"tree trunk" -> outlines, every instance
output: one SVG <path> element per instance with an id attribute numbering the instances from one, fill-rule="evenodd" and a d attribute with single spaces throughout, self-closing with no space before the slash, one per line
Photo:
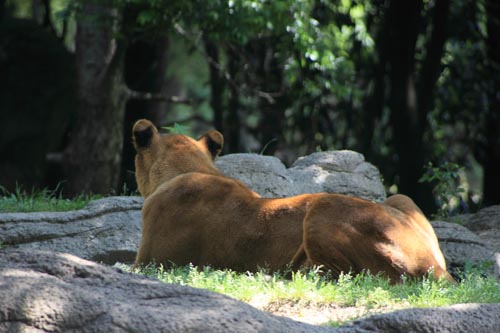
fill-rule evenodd
<path id="1" fill-rule="evenodd" d="M 224 125 L 223 99 L 224 83 L 220 69 L 219 50 L 216 44 L 208 38 L 206 36 L 204 40 L 205 45 L 205 49 L 208 59 L 210 78 L 210 90 L 211 88 L 210 104 L 213 114 L 213 124 L 214 128 L 222 132 L 225 130 Z"/>
<path id="2" fill-rule="evenodd" d="M 285 120 L 284 112 L 287 105 L 287 100 L 283 93 L 284 89 L 283 74 L 283 65 L 276 57 L 276 46 L 278 42 L 276 38 L 271 38 L 256 40 L 256 57 L 258 57 L 258 67 L 256 72 L 260 85 L 257 87 L 264 93 L 274 94 L 272 99 L 265 95 L 259 99 L 259 108 L 261 112 L 261 118 L 259 124 L 259 128 L 262 136 L 260 141 L 263 148 L 263 154 L 269 155 L 273 155 L 276 151 L 278 144 L 283 138 L 283 131 Z"/>
<path id="3" fill-rule="evenodd" d="M 375 63 L 368 63 L 369 69 L 367 69 L 368 75 L 372 76 L 374 85 L 372 94 L 365 99 L 363 108 L 360 112 L 360 120 L 357 126 L 358 132 L 356 136 L 359 138 L 359 151 L 364 154 L 366 159 L 374 163 L 377 155 L 374 148 L 374 140 L 375 124 L 377 120 L 381 119 L 386 101 L 386 73 L 388 50 L 388 41 L 386 36 L 388 29 L 388 21 L 386 18 L 376 32 L 376 50 L 377 58 Z M 374 3 L 378 7 L 376 11 L 379 16 L 383 16 L 386 9 L 385 1 L 381 3 Z"/>
<path id="4" fill-rule="evenodd" d="M 70 141 L 65 152 L 64 167 L 68 181 L 65 194 L 74 195 L 81 193 L 98 193 L 107 194 L 119 188 L 120 167 L 123 139 L 123 130 L 124 110 L 126 99 L 122 72 L 123 68 L 123 48 L 115 38 L 118 24 L 118 11 L 105 5 L 100 5 L 98 1 L 87 1 L 81 3 L 81 11 L 78 16 L 76 41 L 77 95 L 78 100 L 76 125 L 70 134 Z"/>
<path id="5" fill-rule="evenodd" d="M 418 82 L 417 103 L 420 128 L 420 153 L 422 157 L 422 166 L 426 163 L 425 156 L 429 156 L 430 152 L 428 143 L 423 142 L 422 138 L 427 128 L 427 119 L 429 112 L 433 109 L 434 105 L 435 94 L 434 94 L 436 83 L 443 69 L 442 62 L 442 58 L 445 44 L 448 34 L 447 30 L 450 4 L 449 0 L 436 0 L 433 12 L 432 27 L 432 31 L 426 49 L 426 56 L 423 63 Z M 436 206 L 431 194 L 432 188 L 432 184 L 426 183 L 417 183 L 419 195 L 416 199 L 420 201 L 423 211 L 428 212 L 435 212 Z M 421 174 L 416 176 L 421 177 Z"/>
<path id="6" fill-rule="evenodd" d="M 388 18 L 389 22 L 388 26 L 390 35 L 389 54 L 390 71 L 389 76 L 391 89 L 389 103 L 391 111 L 390 121 L 393 135 L 393 142 L 396 154 L 396 160 L 399 177 L 399 192 L 411 196 L 424 211 L 428 212 L 434 208 L 432 194 L 423 187 L 418 181 L 423 172 L 424 154 L 422 143 L 424 125 L 420 121 L 417 105 L 417 93 L 415 85 L 415 52 L 416 42 L 419 30 L 421 12 L 423 4 L 422 0 L 400 1 L 393 0 L 389 8 Z"/>
<path id="7" fill-rule="evenodd" d="M 500 32 L 500 3 L 496 0 L 486 0 L 487 26 L 487 30 L 488 36 L 486 40 L 489 72 L 491 76 L 490 88 L 488 92 L 488 96 L 489 108 L 487 117 L 486 132 L 486 149 L 485 160 L 483 164 L 484 170 L 484 180 L 483 201 L 485 205 L 500 204 L 500 107 L 500 44 L 499 40 Z"/>
<path id="8" fill-rule="evenodd" d="M 391 108 L 391 115 L 390 119 L 399 175 L 399 191 L 412 197 L 425 213 L 429 213 L 436 209 L 431 191 L 430 184 L 418 182 L 422 175 L 426 157 L 430 153 L 423 139 L 427 124 L 427 115 L 433 106 L 434 96 L 433 91 L 441 70 L 441 60 L 447 35 L 446 30 L 449 7 L 449 0 L 436 0 L 433 11 L 432 30 L 426 49 L 426 57 L 421 67 L 420 75 L 415 76 L 415 49 L 420 26 L 420 18 L 423 5 L 423 0 L 414 0 L 404 2 L 393 0 L 390 6 L 388 15 L 389 23 L 388 28 L 391 34 L 391 39 L 389 43 L 390 83 L 391 88 L 389 104 Z"/>
<path id="9" fill-rule="evenodd" d="M 228 71 L 230 76 L 231 82 L 229 91 L 230 93 L 228 107 L 228 112 L 225 121 L 224 129 L 225 141 L 225 149 L 226 153 L 236 153 L 241 152 L 241 137 L 240 133 L 241 127 L 239 111 L 240 107 L 238 87 L 236 81 L 236 75 L 239 69 L 239 59 L 237 54 L 230 49 L 228 52 Z"/>

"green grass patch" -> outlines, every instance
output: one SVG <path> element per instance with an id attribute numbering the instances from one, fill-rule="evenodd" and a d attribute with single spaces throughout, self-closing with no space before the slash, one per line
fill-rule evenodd
<path id="1" fill-rule="evenodd" d="M 369 274 L 362 274 L 353 276 L 349 274 L 342 275 L 336 280 L 329 279 L 325 274 L 320 274 L 318 269 L 305 272 L 291 273 L 291 278 L 286 278 L 280 273 L 274 273 L 270 274 L 263 270 L 256 273 L 239 273 L 229 270 L 216 270 L 209 267 L 200 268 L 189 266 L 168 268 L 149 266 L 134 272 L 156 278 L 164 282 L 201 288 L 228 295 L 239 300 L 253 304 L 262 304 L 261 308 L 273 302 L 309 305 L 320 305 L 335 304 L 341 307 L 363 307 L 367 309 L 380 309 L 410 307 L 434 307 L 445 306 L 460 303 L 500 303 L 500 283 L 492 277 L 488 276 L 479 268 L 468 267 L 462 274 L 461 282 L 455 285 L 443 280 L 437 281 L 431 278 L 411 279 L 405 279 L 402 284 L 391 285 L 387 279 Z M 122 265 L 120 268 L 131 272 L 130 266 Z"/>
<path id="2" fill-rule="evenodd" d="M 83 195 L 70 199 L 63 198 L 60 194 L 56 194 L 59 189 L 51 190 L 46 189 L 38 190 L 32 189 L 31 191 L 27 191 L 18 186 L 15 191 L 10 192 L 0 186 L 0 212 L 30 212 L 53 211 L 67 211 L 80 209 L 87 205 L 91 201 L 102 197 L 103 196 L 91 195 Z"/>

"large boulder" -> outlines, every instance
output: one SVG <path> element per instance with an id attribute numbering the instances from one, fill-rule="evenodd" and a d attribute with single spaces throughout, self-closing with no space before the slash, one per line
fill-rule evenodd
<path id="1" fill-rule="evenodd" d="M 500 304 L 470 304 L 439 308 L 402 310 L 366 318 L 336 329 L 309 325 L 260 311 L 247 304 L 216 293 L 184 286 L 168 284 L 81 259 L 72 255 L 54 252 L 33 250 L 0 249 L 0 298 L 2 302 L 0 313 L 0 332 L 200 332 L 356 332 L 360 333 L 405 332 L 477 333 L 496 332 L 500 324 Z"/>
<path id="2" fill-rule="evenodd" d="M 363 155 L 352 151 L 345 150 L 341 151 L 334 151 L 318 152 L 298 159 L 288 170 L 278 158 L 254 154 L 232 154 L 220 157 L 215 164 L 226 175 L 240 180 L 263 197 L 284 197 L 307 193 L 313 193 L 324 192 L 345 194 L 360 197 L 379 202 L 386 198 L 385 192 L 378 169 L 371 164 L 365 161 Z"/>
<path id="3" fill-rule="evenodd" d="M 139 197 L 110 197 L 90 202 L 88 206 L 81 210 L 65 212 L 13 213 L 6 213 L 0 214 L 0 243 L 4 246 L 28 250 L 49 250 L 70 253 L 86 259 L 112 264 L 118 261 L 128 263 L 134 261 L 141 235 L 141 211 L 143 200 Z"/>
<path id="4" fill-rule="evenodd" d="M 379 202 L 383 201 L 386 197 L 385 189 L 382 183 L 380 174 L 377 168 L 370 163 L 366 162 L 363 155 L 354 151 L 345 150 L 335 151 L 317 152 L 307 156 L 299 158 L 288 171 L 294 182 L 303 184 L 297 194 L 310 192 L 312 193 L 319 192 L 338 193 L 355 196 Z"/>
<path id="5" fill-rule="evenodd" d="M 227 176 L 240 180 L 251 189 L 259 194 L 263 197 L 270 198 L 292 196 L 298 191 L 298 184 L 295 184 L 288 174 L 285 166 L 278 158 L 270 156 L 266 156 L 255 154 L 229 154 L 218 158 L 215 163 L 218 169 Z"/>
<path id="6" fill-rule="evenodd" d="M 496 251 L 486 242 L 477 235 L 464 226 L 454 223 L 438 221 L 431 222 L 439 241 L 441 249 L 446 260 L 448 268 L 452 273 L 462 270 L 466 264 L 470 264 L 479 265 L 487 261 L 496 261 Z M 490 273 L 498 274 L 498 267 Z"/>
<path id="7" fill-rule="evenodd" d="M 486 243 L 488 247 L 494 250 L 494 255 L 492 259 L 494 263 L 494 271 L 497 276 L 500 276 L 500 205 L 496 205 L 494 206 L 486 207 L 475 214 L 471 214 L 467 219 L 465 226 L 474 233 L 479 236 L 480 239 Z"/>
<path id="8" fill-rule="evenodd" d="M 0 313 L 0 332 L 167 332 L 327 332 L 333 330 L 325 328 L 312 326 L 262 312 L 244 303 L 216 293 L 184 286 L 168 284 L 136 275 L 126 273 L 66 254 L 40 251 L 2 250 L 0 254 L 0 298 L 2 302 Z"/>
<path id="9" fill-rule="evenodd" d="M 471 214 L 467 219 L 465 226 L 476 234 L 493 248 L 500 252 L 500 205 L 485 207 L 475 214 Z"/>
<path id="10" fill-rule="evenodd" d="M 339 329 L 338 333 L 362 333 L 389 332 L 448 333 L 487 333 L 498 332 L 500 325 L 500 304 L 458 304 L 450 307 L 437 308 L 405 309 L 382 315 L 376 315 L 356 321 Z"/>

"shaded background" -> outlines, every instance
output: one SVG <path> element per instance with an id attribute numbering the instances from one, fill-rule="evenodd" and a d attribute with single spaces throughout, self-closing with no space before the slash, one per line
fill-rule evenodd
<path id="1" fill-rule="evenodd" d="M 428 214 L 446 203 L 434 187 L 439 181 L 448 180 L 464 189 L 450 207 L 456 212 L 472 211 L 480 207 L 500 203 L 500 4 L 493 0 L 466 1 L 368 0 L 319 1 L 263 0 L 197 1 L 93 0 L 0 0 L 0 185 L 8 192 L 20 188 L 58 188 L 66 197 L 82 193 L 123 193 L 135 189 L 131 127 L 136 118 L 149 118 L 158 126 L 171 127 L 191 135 L 213 128 L 220 130 L 226 138 L 225 153 L 252 152 L 274 155 L 289 164 L 298 157 L 318 150 L 347 149 L 359 151 L 380 169 L 388 192 L 409 194 Z M 419 182 L 429 162 L 442 169 L 427 173 L 428 182 Z M 450 161 L 464 168 L 450 167 Z"/>

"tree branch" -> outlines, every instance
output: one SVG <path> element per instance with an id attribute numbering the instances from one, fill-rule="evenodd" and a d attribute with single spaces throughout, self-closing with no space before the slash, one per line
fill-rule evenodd
<path id="1" fill-rule="evenodd" d="M 178 34 L 185 38 L 189 41 L 193 43 L 194 47 L 204 55 L 205 55 L 206 59 L 210 66 L 217 70 L 221 72 L 221 77 L 226 81 L 228 85 L 237 90 L 244 95 L 255 95 L 266 100 L 269 104 L 273 104 L 277 101 L 274 99 L 281 96 L 285 93 L 283 91 L 271 92 L 262 91 L 253 89 L 243 89 L 234 79 L 230 74 L 218 61 L 210 56 L 203 48 L 199 46 L 198 40 L 202 37 L 203 32 L 197 34 L 193 41 L 193 39 L 190 35 L 182 26 L 175 22 L 174 28 Z"/>

